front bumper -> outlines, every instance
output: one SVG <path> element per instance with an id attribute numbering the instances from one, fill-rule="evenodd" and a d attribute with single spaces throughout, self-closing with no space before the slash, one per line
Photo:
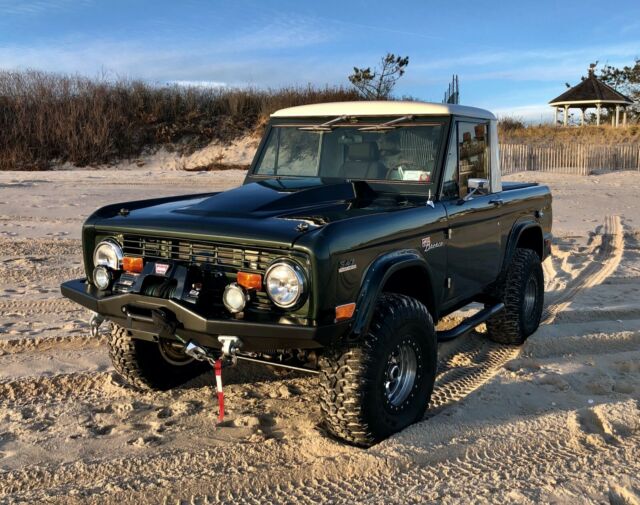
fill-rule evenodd
<path id="1" fill-rule="evenodd" d="M 175 334 L 185 340 L 194 340 L 204 346 L 219 348 L 218 336 L 225 335 L 241 337 L 244 351 L 262 351 L 280 349 L 311 349 L 327 346 L 345 336 L 351 327 L 349 321 L 323 326 L 259 322 L 231 319 L 208 319 L 175 300 L 151 297 L 132 293 L 116 294 L 108 294 L 100 291 L 84 279 L 77 279 L 61 284 L 62 295 L 81 305 L 130 330 L 136 337 L 151 340 L 157 337 L 159 329 L 149 314 L 152 310 L 163 309 L 175 316 L 176 322 Z"/>

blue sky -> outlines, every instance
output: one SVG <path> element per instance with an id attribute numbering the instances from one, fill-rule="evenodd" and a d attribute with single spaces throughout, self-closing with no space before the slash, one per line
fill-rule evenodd
<path id="1" fill-rule="evenodd" d="M 611 4 L 600 1 L 446 1 L 320 1 L 188 0 L 182 1 L 0 0 L 0 69 L 31 68 L 92 76 L 101 75 L 135 77 L 158 83 L 175 82 L 267 87 L 313 84 L 348 84 L 346 77 L 354 66 L 372 66 L 387 52 L 410 56 L 410 64 L 395 93 L 409 96 L 439 102 L 453 72 L 460 76 L 462 103 L 488 108 L 499 114 L 511 114 L 535 121 L 550 117 L 551 109 L 545 104 L 564 90 L 564 82 L 577 83 L 593 60 L 616 65 L 629 64 L 640 54 L 640 1 L 622 0 Z"/>

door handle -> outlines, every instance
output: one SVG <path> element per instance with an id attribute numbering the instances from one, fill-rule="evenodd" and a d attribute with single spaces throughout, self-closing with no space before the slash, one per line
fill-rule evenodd
<path id="1" fill-rule="evenodd" d="M 490 200 L 489 203 L 494 205 L 498 207 L 504 205 L 504 200 L 502 199 L 492 199 L 494 200 Z"/>

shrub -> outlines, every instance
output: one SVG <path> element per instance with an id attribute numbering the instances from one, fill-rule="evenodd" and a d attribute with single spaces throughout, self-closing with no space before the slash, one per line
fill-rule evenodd
<path id="1" fill-rule="evenodd" d="M 53 163 L 69 162 L 79 166 L 106 163 L 137 156 L 145 150 L 162 146 L 187 151 L 203 146 L 213 140 L 230 140 L 265 124 L 268 114 L 280 108 L 311 103 L 358 99 L 358 92 L 340 87 L 295 87 L 273 90 L 188 87 L 176 85 L 162 86 L 134 80 L 111 81 L 31 71 L 17 72 L 0 71 L 0 170 L 26 170 L 50 168 Z"/>

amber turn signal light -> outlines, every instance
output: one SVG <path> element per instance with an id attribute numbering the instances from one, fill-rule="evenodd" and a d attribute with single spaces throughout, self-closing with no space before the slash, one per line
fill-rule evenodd
<path id="1" fill-rule="evenodd" d="M 261 290 L 262 286 L 262 277 L 260 274 L 244 272 L 238 272 L 237 277 L 237 284 L 245 288 L 250 289 Z"/>
<path id="2" fill-rule="evenodd" d="M 124 271 L 134 273 L 138 273 L 142 272 L 143 268 L 143 259 L 139 257 L 129 257 L 125 256 L 122 260 L 122 267 Z"/>
<path id="3" fill-rule="evenodd" d="M 337 306 L 335 310 L 336 318 L 335 316 L 336 321 L 348 319 L 352 317 L 355 311 L 356 307 L 356 303 L 349 303 L 343 305 Z"/>

